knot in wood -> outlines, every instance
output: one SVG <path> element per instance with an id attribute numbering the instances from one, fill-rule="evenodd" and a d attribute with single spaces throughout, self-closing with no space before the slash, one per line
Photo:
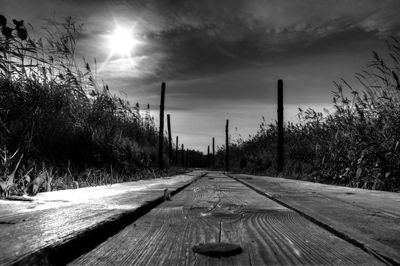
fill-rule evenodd
<path id="1" fill-rule="evenodd" d="M 212 257 L 226 257 L 233 256 L 239 254 L 243 252 L 243 250 L 240 245 L 231 243 L 226 243 L 223 242 L 219 243 L 201 243 L 198 245 L 192 247 L 193 252 Z"/>

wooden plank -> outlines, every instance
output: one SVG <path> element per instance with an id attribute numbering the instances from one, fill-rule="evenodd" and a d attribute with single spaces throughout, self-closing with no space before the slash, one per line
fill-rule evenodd
<path id="1" fill-rule="evenodd" d="M 245 183 L 258 189 L 273 198 L 311 217 L 348 238 L 357 242 L 372 253 L 376 253 L 377 256 L 381 255 L 391 264 L 400 264 L 400 193 L 395 193 L 327 185 L 316 183 L 287 179 L 260 176 L 240 175 L 232 175 L 232 176 Z"/>
<path id="2" fill-rule="evenodd" d="M 172 177 L 115 184 L 108 186 L 91 187 L 79 189 L 40 193 L 33 198 L 34 202 L 0 201 L 0 266 L 15 263 L 43 264 L 52 263 L 54 258 L 58 263 L 60 258 L 55 258 L 53 253 L 70 243 L 77 243 L 92 231 L 101 232 L 102 226 L 109 226 L 121 219 L 134 219 L 137 211 L 153 202 L 163 199 L 165 188 L 172 192 L 188 184 L 201 175 L 200 170 L 191 173 Z M 69 246 L 68 250 L 73 250 L 74 247 Z"/>
<path id="3" fill-rule="evenodd" d="M 350 265 L 382 265 L 372 256 L 314 224 L 295 212 L 263 196 L 240 183 L 217 172 L 210 172 L 208 175 L 198 180 L 174 196 L 171 201 L 166 201 L 94 249 L 73 261 L 70 265 L 256 265 L 319 265 L 323 264 Z M 194 253 L 192 247 L 201 243 L 218 243 L 227 242 L 238 244 L 243 248 L 243 253 L 230 257 L 214 258 Z"/>

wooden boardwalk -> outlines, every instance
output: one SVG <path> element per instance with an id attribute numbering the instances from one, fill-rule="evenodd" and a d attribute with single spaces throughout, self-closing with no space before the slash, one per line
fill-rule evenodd
<path id="1" fill-rule="evenodd" d="M 327 185 L 302 181 L 279 178 L 243 175 L 231 175 L 241 182 L 285 206 L 295 210 L 326 229 L 331 231 L 368 252 L 377 256 L 389 264 L 395 264 L 400 265 L 400 193 L 394 193 Z"/>
<path id="2" fill-rule="evenodd" d="M 0 264 L 27 264 L 117 265 L 395 265 L 400 263 L 400 194 L 352 189 L 284 179 L 243 175 L 226 175 L 220 172 L 209 172 L 204 177 L 201 172 L 161 180 L 152 180 L 115 185 L 107 188 L 91 188 L 98 192 L 74 192 L 82 195 L 82 199 L 69 200 L 70 192 L 51 192 L 60 194 L 65 193 L 65 202 L 46 200 L 31 203 L 13 203 L 0 201 L 0 228 L 5 229 L 0 232 Z M 193 252 L 193 247 L 205 243 L 230 243 L 241 246 L 242 253 L 231 256 L 208 256 Z M 163 201 L 163 191 L 166 187 L 173 191 L 181 190 L 169 201 Z M 63 198 L 59 195 L 47 198 Z"/>
<path id="3" fill-rule="evenodd" d="M 27 265 L 64 264 L 90 249 L 135 220 L 154 206 L 163 201 L 164 189 L 174 192 L 182 188 L 201 176 L 203 172 L 193 172 L 188 174 L 173 177 L 139 181 L 103 186 L 43 193 L 38 194 L 33 202 L 4 201 L 0 199 L 0 265 L 7 265 L 14 264 Z"/>

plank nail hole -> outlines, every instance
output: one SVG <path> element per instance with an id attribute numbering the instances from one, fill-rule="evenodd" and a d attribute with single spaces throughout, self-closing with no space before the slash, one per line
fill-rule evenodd
<path id="1" fill-rule="evenodd" d="M 239 254 L 243 252 L 243 250 L 240 245 L 235 244 L 231 243 L 226 243 L 223 242 L 219 243 L 201 243 L 198 245 L 193 246 L 192 249 L 194 253 L 198 253 L 206 256 L 215 257 L 226 257 L 233 256 Z"/>

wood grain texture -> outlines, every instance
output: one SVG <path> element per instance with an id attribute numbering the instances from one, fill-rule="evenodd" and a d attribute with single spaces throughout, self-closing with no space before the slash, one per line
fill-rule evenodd
<path id="1" fill-rule="evenodd" d="M 36 255 L 46 250 L 54 250 L 73 241 L 79 244 L 79 239 L 89 232 L 114 222 L 128 214 L 134 214 L 138 209 L 152 201 L 162 199 L 166 188 L 172 192 L 181 187 L 188 184 L 202 174 L 198 171 L 189 174 L 166 178 L 116 184 L 109 186 L 105 186 L 41 193 L 36 196 L 33 202 L 17 202 L 0 200 L 0 265 L 7 265 L 15 263 L 44 264 L 53 262 L 48 260 L 50 255 L 42 254 L 39 262 Z"/>
<path id="2" fill-rule="evenodd" d="M 395 193 L 327 185 L 303 181 L 269 177 L 244 175 L 231 175 L 239 180 L 262 191 L 274 199 L 276 199 L 305 214 L 348 237 L 358 242 L 371 252 L 380 254 L 389 259 L 391 264 L 400 264 L 400 193 Z"/>
<path id="3" fill-rule="evenodd" d="M 381 263 L 372 256 L 305 219 L 300 215 L 294 212 L 248 188 L 242 184 L 217 172 L 210 172 L 208 175 L 196 181 L 173 197 L 171 201 L 163 203 L 91 251 L 75 260 L 70 265 L 380 265 Z M 218 243 L 220 242 L 239 244 L 243 249 L 243 253 L 230 257 L 214 258 L 194 253 L 191 247 L 204 243 Z"/>

